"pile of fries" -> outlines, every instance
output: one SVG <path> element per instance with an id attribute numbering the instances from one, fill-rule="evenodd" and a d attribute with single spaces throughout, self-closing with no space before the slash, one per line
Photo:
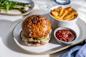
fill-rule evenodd
<path id="1" fill-rule="evenodd" d="M 57 20 L 65 20 L 69 21 L 75 19 L 78 15 L 76 11 L 71 7 L 65 7 L 67 8 L 59 7 L 58 8 L 54 8 L 56 9 L 51 10 L 50 14 Z"/>

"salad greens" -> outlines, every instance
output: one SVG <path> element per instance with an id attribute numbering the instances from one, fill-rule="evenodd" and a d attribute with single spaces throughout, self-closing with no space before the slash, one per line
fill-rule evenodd
<path id="1" fill-rule="evenodd" d="M 26 11 L 25 8 L 27 7 L 28 8 L 27 11 L 31 6 L 27 4 L 29 3 L 24 3 L 18 2 L 7 0 L 0 0 L 0 9 L 2 9 L 6 11 L 8 11 L 13 9 L 20 10 L 22 12 Z"/>

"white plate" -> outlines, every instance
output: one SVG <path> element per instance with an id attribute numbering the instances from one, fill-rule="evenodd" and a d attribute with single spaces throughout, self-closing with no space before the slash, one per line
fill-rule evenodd
<path id="1" fill-rule="evenodd" d="M 13 31 L 14 39 L 14 40 L 17 44 L 19 46 L 25 50 L 26 50 L 32 53 L 43 53 L 51 49 L 61 46 L 62 45 L 50 43 L 42 46 L 36 47 L 35 47 L 31 46 L 33 47 L 29 46 L 23 45 L 25 44 L 21 41 L 20 34 L 22 28 L 21 27 L 21 23 L 20 23 L 18 24 L 17 24 Z"/>
<path id="2" fill-rule="evenodd" d="M 20 32 L 21 32 L 21 23 L 22 21 L 16 25 L 13 31 L 14 40 L 16 42 L 17 45 L 23 49 L 34 54 L 51 54 L 55 52 L 57 52 L 63 50 L 67 48 L 67 46 L 63 46 L 57 43 L 56 40 L 54 39 L 54 37 L 53 37 L 53 33 L 52 34 L 51 40 L 50 43 L 44 46 L 41 46 L 41 47 L 29 47 L 29 46 L 25 46 L 22 42 L 20 38 Z M 81 21 L 80 21 L 81 19 L 78 19 L 78 21 L 76 23 L 78 27 L 77 28 L 78 32 L 80 28 L 80 36 L 75 41 L 73 41 L 73 43 L 71 45 L 73 45 L 76 44 L 82 41 L 85 40 L 85 35 L 86 33 L 85 32 L 86 32 L 86 30 L 84 28 L 85 27 L 85 24 L 83 24 L 81 23 Z M 53 26 L 56 26 L 58 24 L 54 22 L 53 19 L 50 18 L 48 14 L 46 14 L 46 16 L 49 19 L 53 22 Z M 68 46 L 70 46 L 69 44 Z M 84 25 L 82 26 L 82 25 Z M 84 23 L 84 22 L 83 22 Z M 81 25 L 82 24 L 82 25 Z M 73 28 L 74 29 L 74 28 Z M 76 28 L 75 28 L 76 29 Z"/>

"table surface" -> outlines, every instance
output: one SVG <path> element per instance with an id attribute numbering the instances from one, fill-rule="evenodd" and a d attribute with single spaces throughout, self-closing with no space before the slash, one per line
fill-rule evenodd
<path id="1" fill-rule="evenodd" d="M 30 54 L 23 54 L 23 53 L 19 53 L 9 49 L 3 42 L 2 39 L 4 39 L 6 35 L 8 35 L 8 33 L 10 30 L 11 25 L 16 21 L 23 18 L 23 16 L 3 16 L 3 15 L 0 15 L 0 57 L 5 57 L 6 56 L 6 57 L 9 57 L 10 56 L 10 57 L 59 57 L 60 54 L 64 53 L 65 51 L 63 51 L 59 53 L 53 54 L 52 55 L 30 55 Z M 53 0 L 33 0 L 35 2 L 35 6 L 33 11 L 36 13 L 37 13 L 36 10 L 44 10 L 45 12 L 42 12 L 41 14 L 44 14 L 47 13 L 52 6 L 58 5 L 55 2 L 53 2 Z M 86 6 L 85 6 L 85 2 L 83 2 L 83 1 L 86 1 L 84 0 L 82 1 L 82 2 L 79 0 L 74 1 L 70 4 L 76 7 L 76 8 L 78 8 L 77 10 L 79 11 L 80 18 L 86 22 L 86 20 L 85 20 L 85 13 L 86 13 L 85 8 L 86 8 Z M 14 55 L 11 54 L 14 54 Z M 83 5 L 82 4 L 83 3 Z M 14 56 L 14 55 L 16 55 Z M 52 1 L 52 2 L 51 2 Z M 81 8 L 80 7 L 81 7 Z"/>

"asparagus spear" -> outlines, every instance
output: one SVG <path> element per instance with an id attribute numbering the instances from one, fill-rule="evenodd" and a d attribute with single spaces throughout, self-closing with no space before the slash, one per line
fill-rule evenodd
<path id="1" fill-rule="evenodd" d="M 4 10 L 8 11 L 12 9 L 15 9 L 23 11 L 25 6 L 29 4 L 28 3 L 24 3 L 12 1 L 6 0 L 0 0 L 0 9 L 4 9 Z M 30 7 L 29 5 L 28 8 Z"/>

